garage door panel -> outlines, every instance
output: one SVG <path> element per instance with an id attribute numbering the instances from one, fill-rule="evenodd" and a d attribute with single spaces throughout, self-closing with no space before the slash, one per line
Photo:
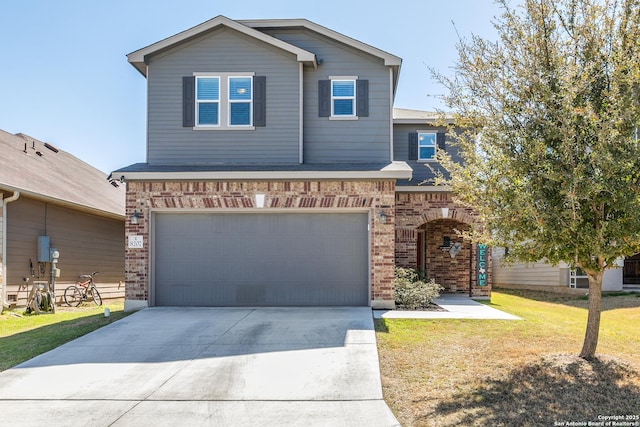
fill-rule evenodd
<path id="1" fill-rule="evenodd" d="M 202 214 L 162 214 L 154 216 L 154 260 L 155 276 L 154 293 L 156 305 L 235 306 L 337 305 L 368 305 L 368 217 L 366 213 L 352 213 Z"/>

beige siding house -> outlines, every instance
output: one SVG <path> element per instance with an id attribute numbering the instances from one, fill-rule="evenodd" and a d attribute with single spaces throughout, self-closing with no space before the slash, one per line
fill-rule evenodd
<path id="1" fill-rule="evenodd" d="M 554 266 L 543 261 L 532 263 L 515 263 L 508 265 L 502 262 L 505 253 L 503 248 L 493 248 L 493 282 L 496 287 L 508 288 L 533 289 L 561 292 L 578 293 L 588 291 L 588 279 L 579 271 L 573 271 L 564 263 Z M 619 291 L 623 289 L 623 267 L 619 265 L 606 271 L 603 278 L 603 291 Z"/>
<path id="2" fill-rule="evenodd" d="M 46 258 L 50 248 L 56 248 L 60 254 L 59 264 L 60 277 L 56 279 L 56 296 L 59 303 L 66 286 L 77 281 L 79 275 L 99 271 L 96 281 L 104 298 L 120 297 L 124 296 L 124 206 L 125 192 L 123 187 L 109 181 L 104 173 L 52 145 L 23 134 L 11 134 L 0 130 L 0 296 L 4 307 L 24 304 L 31 284 L 35 280 L 49 281 L 51 264 Z M 50 247 L 43 247 L 47 240 Z"/>

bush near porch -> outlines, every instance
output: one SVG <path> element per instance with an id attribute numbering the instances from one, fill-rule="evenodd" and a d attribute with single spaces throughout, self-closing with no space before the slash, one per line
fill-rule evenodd
<path id="1" fill-rule="evenodd" d="M 598 415 L 640 415 L 640 331 L 640 294 L 628 294 L 603 298 L 603 312 L 597 360 L 587 362 L 578 358 L 586 325 L 587 301 L 578 297 L 529 291 L 493 290 L 490 306 L 524 318 L 520 321 L 440 319 L 436 320 L 376 319 L 376 332 L 385 399 L 403 426 L 548 426 L 558 422 L 598 422 Z"/>

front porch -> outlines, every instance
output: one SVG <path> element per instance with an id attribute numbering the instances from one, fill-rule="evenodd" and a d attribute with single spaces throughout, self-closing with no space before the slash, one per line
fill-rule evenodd
<path id="1" fill-rule="evenodd" d="M 396 193 L 396 221 L 395 260 L 398 267 L 413 268 L 423 271 L 428 279 L 432 278 L 445 289 L 444 294 L 466 295 L 478 299 L 489 299 L 491 291 L 491 264 L 490 249 L 483 245 L 473 244 L 461 236 L 468 231 L 476 219 L 471 210 L 462 208 L 454 203 L 449 192 L 426 193 Z"/>

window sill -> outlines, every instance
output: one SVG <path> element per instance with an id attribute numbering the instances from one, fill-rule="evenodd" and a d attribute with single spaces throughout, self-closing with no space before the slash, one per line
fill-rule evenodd
<path id="1" fill-rule="evenodd" d="M 357 117 L 359 116 L 331 116 L 330 115 L 329 120 L 344 121 L 352 121 L 360 119 Z"/>
<path id="2" fill-rule="evenodd" d="M 255 130 L 255 126 L 225 126 L 227 127 L 221 126 L 198 126 L 191 128 L 195 131 L 250 131 Z"/>

